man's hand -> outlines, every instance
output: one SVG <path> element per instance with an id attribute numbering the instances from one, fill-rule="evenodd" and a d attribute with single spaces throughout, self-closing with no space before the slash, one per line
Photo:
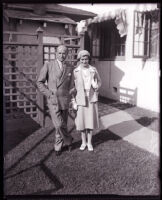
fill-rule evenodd
<path id="1" fill-rule="evenodd" d="M 76 107 L 78 107 L 75 101 L 75 99 L 71 99 L 71 101 L 69 105 L 69 111 L 72 113 L 76 113 L 78 108 Z"/>
<path id="2" fill-rule="evenodd" d="M 72 88 L 69 92 L 70 95 L 72 96 L 76 96 L 77 91 L 76 88 Z"/>
<path id="3" fill-rule="evenodd" d="M 52 94 L 51 96 L 50 94 L 50 100 L 51 104 L 55 105 L 58 104 L 58 100 L 56 94 Z"/>

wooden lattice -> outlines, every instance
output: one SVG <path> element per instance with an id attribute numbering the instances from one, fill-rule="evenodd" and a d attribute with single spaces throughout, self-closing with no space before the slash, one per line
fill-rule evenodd
<path id="1" fill-rule="evenodd" d="M 3 58 L 4 58 L 3 63 L 3 68 L 4 70 L 3 75 L 4 93 L 3 91 L 5 102 L 5 115 L 6 119 L 10 119 L 26 117 L 30 117 L 35 120 L 37 120 L 38 115 L 37 111 L 39 107 L 37 104 L 37 91 L 36 84 L 37 72 L 38 50 L 38 46 L 26 45 L 4 45 Z"/>
<path id="2" fill-rule="evenodd" d="M 17 35 L 16 39 L 14 41 L 12 37 L 9 41 L 5 40 L 3 43 L 3 84 L 4 106 L 4 114 L 5 120 L 12 119 L 28 118 L 32 118 L 42 126 L 44 126 L 44 120 L 48 112 L 47 104 L 46 99 L 38 90 L 36 84 L 36 80 L 41 68 L 46 60 L 50 61 L 56 58 L 56 49 L 59 44 L 43 44 L 43 33 L 40 28 L 36 34 L 32 34 L 19 32 L 4 32 L 4 34 Z M 77 62 L 77 54 L 80 47 L 80 38 L 76 36 L 72 37 L 67 36 L 67 38 L 61 37 L 61 41 L 67 46 L 69 51 L 67 59 L 74 67 Z M 19 40 L 19 35 L 24 35 L 28 38 L 31 36 L 37 38 L 34 44 L 30 39 L 24 39 L 22 43 Z"/>
<path id="3" fill-rule="evenodd" d="M 55 46 L 50 46 L 52 45 L 48 46 L 46 46 L 48 45 L 44 46 L 44 62 L 47 61 L 53 60 L 56 59 L 56 51 L 57 47 Z M 77 56 L 78 48 L 70 47 L 68 47 L 68 55 L 66 59 L 66 61 L 68 61 L 71 65 L 75 66 L 77 62 Z"/>

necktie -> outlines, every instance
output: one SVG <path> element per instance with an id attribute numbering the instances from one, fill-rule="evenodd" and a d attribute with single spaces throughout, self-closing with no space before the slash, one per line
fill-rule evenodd
<path id="1" fill-rule="evenodd" d="M 60 71 L 62 72 L 63 70 L 63 66 L 62 62 L 59 62 Z"/>
<path id="2" fill-rule="evenodd" d="M 60 62 L 60 67 L 61 77 L 63 74 L 64 67 L 63 64 L 64 66 L 63 62 Z"/>

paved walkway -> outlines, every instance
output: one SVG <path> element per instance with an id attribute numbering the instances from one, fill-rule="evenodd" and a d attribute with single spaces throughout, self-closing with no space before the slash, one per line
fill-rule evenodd
<path id="1" fill-rule="evenodd" d="M 101 129 L 108 129 L 123 139 L 129 142 L 158 156 L 159 156 L 159 143 L 160 139 L 159 137 L 159 133 L 150 129 L 146 127 L 144 127 L 135 120 L 131 115 L 124 111 L 121 111 L 121 110 L 114 113 L 107 115 L 101 117 Z"/>

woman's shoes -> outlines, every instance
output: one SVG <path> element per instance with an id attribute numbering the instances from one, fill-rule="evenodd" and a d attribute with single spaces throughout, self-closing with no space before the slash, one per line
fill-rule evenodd
<path id="1" fill-rule="evenodd" d="M 91 144 L 87 144 L 88 150 L 89 151 L 93 151 L 93 146 Z"/>
<path id="2" fill-rule="evenodd" d="M 87 145 L 86 144 L 82 144 L 80 147 L 81 152 L 82 151 L 85 150 L 85 149 Z"/>
<path id="3" fill-rule="evenodd" d="M 90 144 L 82 144 L 80 147 L 81 152 L 82 151 L 85 150 L 86 146 L 88 147 L 88 151 L 93 151 L 93 146 Z"/>

